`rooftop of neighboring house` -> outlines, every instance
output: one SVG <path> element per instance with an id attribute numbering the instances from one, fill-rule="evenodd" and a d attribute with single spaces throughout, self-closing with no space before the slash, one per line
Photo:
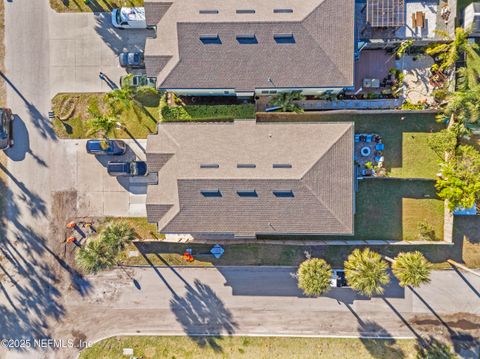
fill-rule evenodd
<path id="1" fill-rule="evenodd" d="M 161 233 L 233 233 L 239 236 L 253 237 L 257 234 L 353 234 L 353 183 L 354 179 L 353 158 L 353 123 L 258 123 L 253 120 L 238 120 L 232 123 L 160 123 L 158 134 L 149 136 L 147 146 L 147 160 L 150 172 L 158 171 L 158 185 L 149 186 L 147 196 L 147 213 L 150 222 L 158 224 Z"/>
<path id="2" fill-rule="evenodd" d="M 263 1 L 245 0 L 234 1 L 214 0 L 175 0 L 168 2 L 147 0 L 145 4 L 147 24 L 157 26 L 157 37 L 147 40 L 145 55 L 147 75 L 156 76 L 160 88 L 212 88 L 250 91 L 256 88 L 339 87 L 353 86 L 354 42 L 354 0 L 267 0 Z"/>

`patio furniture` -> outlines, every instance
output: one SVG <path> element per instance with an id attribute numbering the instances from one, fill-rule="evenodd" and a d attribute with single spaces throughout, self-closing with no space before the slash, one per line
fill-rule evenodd
<path id="1" fill-rule="evenodd" d="M 366 157 L 370 155 L 371 153 L 371 149 L 367 146 L 365 146 L 361 148 L 360 152 L 363 157 Z"/>
<path id="2" fill-rule="evenodd" d="M 360 142 L 365 142 L 366 136 L 365 135 L 361 135 L 359 136 Z"/>
<path id="3" fill-rule="evenodd" d="M 384 156 L 376 156 L 375 159 L 375 161 L 379 163 L 383 163 L 384 161 Z"/>
<path id="4" fill-rule="evenodd" d="M 380 80 L 378 79 L 371 79 L 371 87 L 374 88 L 379 88 L 380 86 Z"/>
<path id="5" fill-rule="evenodd" d="M 368 78 L 364 78 L 363 81 L 363 86 L 364 88 L 368 88 L 372 87 L 372 79 Z"/>
<path id="6" fill-rule="evenodd" d="M 377 135 L 374 135 L 374 139 L 373 137 L 374 142 L 379 143 L 381 142 L 381 137 Z"/>
<path id="7" fill-rule="evenodd" d="M 375 147 L 376 150 L 379 151 L 383 151 L 384 149 L 384 144 L 382 143 L 378 143 Z"/>
<path id="8" fill-rule="evenodd" d="M 360 136 L 361 135 L 357 134 L 355 136 L 355 142 L 360 142 Z"/>
<path id="9" fill-rule="evenodd" d="M 366 135 L 366 139 L 365 142 L 373 142 L 373 135 L 369 134 L 371 135 Z"/>

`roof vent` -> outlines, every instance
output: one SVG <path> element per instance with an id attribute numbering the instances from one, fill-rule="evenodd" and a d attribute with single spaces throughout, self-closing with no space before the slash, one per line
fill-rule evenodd
<path id="1" fill-rule="evenodd" d="M 219 10 L 213 9 L 202 9 L 204 10 L 199 10 L 199 14 L 218 14 L 219 12 Z"/>
<path id="2" fill-rule="evenodd" d="M 219 168 L 219 164 L 211 163 L 203 163 L 205 164 L 200 164 L 200 168 Z"/>
<path id="3" fill-rule="evenodd" d="M 280 8 L 279 9 L 275 9 L 274 8 L 273 13 L 293 13 L 293 9 L 287 8 Z"/>
<path id="4" fill-rule="evenodd" d="M 256 168 L 256 165 L 254 164 L 237 164 L 237 168 Z"/>
<path id="5" fill-rule="evenodd" d="M 222 195 L 219 189 L 204 189 L 206 190 L 201 190 L 201 194 L 205 197 L 222 197 Z"/>
<path id="6" fill-rule="evenodd" d="M 254 14 L 255 12 L 255 10 L 253 9 L 240 9 L 236 10 L 236 13 L 239 14 Z"/>
<path id="7" fill-rule="evenodd" d="M 289 197 L 294 197 L 294 194 L 292 190 L 274 190 L 273 193 L 276 197 L 286 198 Z"/>
<path id="8" fill-rule="evenodd" d="M 273 164 L 273 168 L 292 168 L 292 165 L 290 164 L 284 164 L 278 163 L 280 164 Z"/>

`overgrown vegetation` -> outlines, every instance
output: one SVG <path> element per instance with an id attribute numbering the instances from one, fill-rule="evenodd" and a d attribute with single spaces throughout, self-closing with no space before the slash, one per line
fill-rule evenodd
<path id="1" fill-rule="evenodd" d="M 448 200 L 449 209 L 453 211 L 456 207 L 470 208 L 476 204 L 480 206 L 480 153 L 471 146 L 459 146 L 455 155 L 446 161 L 442 163 L 441 170 L 441 177 L 438 178 L 436 185 L 439 197 Z"/>
<path id="2" fill-rule="evenodd" d="M 162 121 L 183 121 L 204 120 L 202 121 L 213 120 L 217 121 L 220 120 L 247 119 L 255 118 L 255 105 L 253 104 L 212 105 L 187 105 L 180 103 L 173 106 L 168 105 L 165 96 L 162 96 L 160 103 L 160 110 Z"/>
<path id="3" fill-rule="evenodd" d="M 77 252 L 75 257 L 78 267 L 87 273 L 97 273 L 98 271 L 110 268 L 117 263 L 117 257 L 124 247 L 135 238 L 135 233 L 132 227 L 130 227 L 126 222 L 111 222 L 105 226 L 97 236 L 88 238 L 86 245 L 83 245 Z"/>

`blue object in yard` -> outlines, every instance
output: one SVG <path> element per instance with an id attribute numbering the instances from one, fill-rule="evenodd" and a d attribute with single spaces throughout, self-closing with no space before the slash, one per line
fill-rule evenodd
<path id="1" fill-rule="evenodd" d="M 373 140 L 373 135 L 366 135 L 366 139 L 365 142 L 372 142 Z"/>
<path id="2" fill-rule="evenodd" d="M 278 110 L 282 108 L 281 106 L 275 106 L 271 107 L 267 107 L 265 110 L 265 112 L 273 112 Z"/>
<path id="3" fill-rule="evenodd" d="M 360 142 L 360 135 L 358 134 L 356 134 L 354 138 L 355 138 L 355 142 Z"/>
<path id="4" fill-rule="evenodd" d="M 383 151 L 384 149 L 384 144 L 382 143 L 380 143 L 376 145 L 375 149 L 378 151 Z"/>
<path id="5" fill-rule="evenodd" d="M 218 244 L 215 244 L 210 251 L 211 254 L 217 259 L 218 259 L 224 254 L 224 250 L 222 246 Z"/>
<path id="6" fill-rule="evenodd" d="M 475 203 L 472 207 L 468 208 L 459 207 L 454 210 L 453 213 L 455 215 L 477 215 L 476 205 Z"/>

